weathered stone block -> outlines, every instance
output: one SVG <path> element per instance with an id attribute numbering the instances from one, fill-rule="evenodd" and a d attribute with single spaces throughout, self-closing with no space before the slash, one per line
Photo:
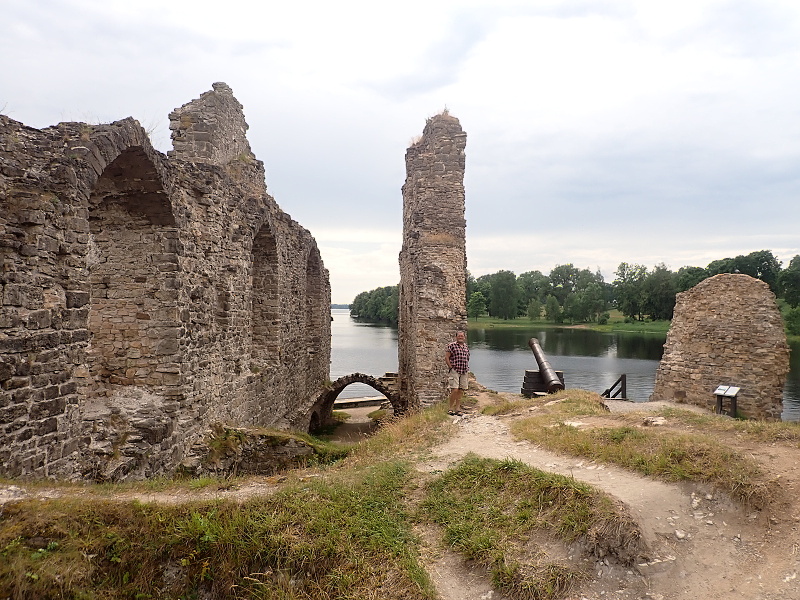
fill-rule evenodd
<path id="1" fill-rule="evenodd" d="M 0 360 L 0 383 L 12 377 L 16 372 L 15 365 L 11 361 L 7 360 Z"/>
<path id="2" fill-rule="evenodd" d="M 59 397 L 37 402 L 32 407 L 30 411 L 30 420 L 38 420 L 63 413 L 66 403 L 64 398 Z"/>
<path id="3" fill-rule="evenodd" d="M 66 300 L 66 308 L 79 308 L 83 307 L 89 303 L 90 299 L 89 293 L 84 291 L 76 291 L 74 290 L 65 292 Z"/>

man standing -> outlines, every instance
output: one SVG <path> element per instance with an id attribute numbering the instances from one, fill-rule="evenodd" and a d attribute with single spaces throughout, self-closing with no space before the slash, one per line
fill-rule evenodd
<path id="1" fill-rule="evenodd" d="M 456 332 L 456 340 L 447 344 L 445 355 L 445 360 L 449 370 L 448 375 L 448 386 L 451 390 L 449 398 L 449 410 L 447 414 L 461 416 L 461 401 L 464 390 L 468 390 L 469 349 L 466 343 L 466 334 L 462 331 Z"/>

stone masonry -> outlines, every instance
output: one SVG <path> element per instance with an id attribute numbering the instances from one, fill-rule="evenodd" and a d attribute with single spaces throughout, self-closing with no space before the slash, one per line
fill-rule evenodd
<path id="1" fill-rule="evenodd" d="M 692 404 L 714 410 L 717 405 L 713 391 L 720 385 L 733 385 L 741 388 L 738 398 L 738 412 L 745 417 L 780 421 L 782 409 L 782 393 L 789 366 L 789 350 L 780 313 L 773 294 L 766 283 L 743 274 L 721 274 L 703 281 L 691 289 L 678 295 L 674 316 L 665 345 L 664 355 L 657 372 L 654 390 L 650 400 L 666 400 Z"/>
<path id="2" fill-rule="evenodd" d="M 144 477 L 174 471 L 213 424 L 266 425 L 307 430 L 310 407 L 328 375 L 330 355 L 329 280 L 313 237 L 282 211 L 266 191 L 263 164 L 254 157 L 245 136 L 247 127 L 241 107 L 227 85 L 215 82 L 212 90 L 170 114 L 173 148 L 167 157 L 153 149 L 143 128 L 131 118 L 104 125 L 65 122 L 39 131 L 0 114 L 0 465 L 0 476 L 110 480 Z"/>
<path id="3" fill-rule="evenodd" d="M 467 319 L 465 301 L 466 288 L 465 205 L 464 179 L 466 134 L 461 128 L 459 121 L 445 112 L 427 120 L 421 139 L 408 148 L 406 155 L 407 176 L 403 189 L 403 244 L 399 259 L 401 276 L 399 298 L 398 355 L 401 405 L 410 409 L 428 406 L 443 399 L 446 394 L 446 365 L 444 361 L 445 345 L 454 339 L 456 329 L 466 329 Z"/>

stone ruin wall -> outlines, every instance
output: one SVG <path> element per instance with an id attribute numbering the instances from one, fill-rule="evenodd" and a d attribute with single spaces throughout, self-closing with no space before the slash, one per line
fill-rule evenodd
<path id="1" fill-rule="evenodd" d="M 247 128 L 241 108 L 226 84 L 214 84 L 214 89 L 170 114 L 174 150 L 167 157 L 153 149 L 143 128 L 132 118 L 105 125 L 62 123 L 39 131 L 0 115 L 0 456 L 0 476 L 114 480 L 168 473 L 192 457 L 192 449 L 213 423 L 307 428 L 308 411 L 328 374 L 330 355 L 330 282 L 313 237 L 280 209 L 266 192 L 263 164 L 254 158 L 244 135 Z"/>
<path id="2" fill-rule="evenodd" d="M 664 400 L 698 405 L 713 411 L 717 405 L 714 390 L 720 385 L 733 385 L 741 388 L 737 401 L 739 414 L 751 418 L 781 420 L 782 394 L 789 367 L 789 350 L 780 313 L 773 294 L 766 283 L 743 274 L 722 274 L 704 280 L 693 288 L 678 295 L 674 316 L 664 348 L 664 355 L 658 369 L 653 393 L 649 400 Z"/>
<path id="3" fill-rule="evenodd" d="M 445 346 L 454 339 L 456 329 L 467 329 L 466 300 L 465 199 L 464 184 L 466 135 L 456 118 L 444 113 L 428 120 L 421 139 L 406 151 L 407 176 L 403 189 L 403 244 L 399 259 L 401 279 L 399 297 L 398 352 L 401 404 L 412 409 L 433 404 L 446 396 L 446 365 L 444 361 Z"/>

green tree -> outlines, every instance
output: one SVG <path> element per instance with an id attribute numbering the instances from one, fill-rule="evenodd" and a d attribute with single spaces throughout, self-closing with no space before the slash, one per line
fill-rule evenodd
<path id="1" fill-rule="evenodd" d="M 706 269 L 709 277 L 724 273 L 734 273 L 738 271 L 734 258 L 729 258 L 718 259 L 713 261 L 707 265 Z"/>
<path id="2" fill-rule="evenodd" d="M 578 292 L 579 299 L 579 303 L 581 307 L 581 314 L 585 320 L 592 321 L 597 321 L 600 315 L 606 311 L 607 307 L 607 301 L 606 288 L 601 275 L 599 283 L 596 279 L 587 285 L 585 288 Z"/>
<path id="3" fill-rule="evenodd" d="M 519 290 L 519 296 L 520 312 L 525 314 L 531 300 L 537 300 L 540 304 L 544 302 L 547 295 L 551 289 L 549 278 L 538 271 L 530 271 L 520 274 L 517 278 L 517 283 Z"/>
<path id="4" fill-rule="evenodd" d="M 792 335 L 800 335 L 800 307 L 795 307 L 790 309 L 786 315 L 785 320 L 787 332 Z"/>
<path id="5" fill-rule="evenodd" d="M 526 312 L 528 317 L 531 321 L 535 321 L 539 319 L 541 315 L 542 307 L 541 303 L 538 299 L 534 298 L 529 301 Z"/>
<path id="6" fill-rule="evenodd" d="M 770 250 L 762 250 L 752 252 L 747 255 L 739 255 L 734 260 L 735 269 L 739 272 L 746 274 L 759 279 L 767 283 L 772 291 L 777 294 L 779 290 L 778 282 L 778 278 L 781 271 L 781 263 L 773 254 Z"/>
<path id="7" fill-rule="evenodd" d="M 486 301 L 486 310 L 490 315 L 494 315 L 491 304 L 491 294 L 492 280 L 495 274 L 488 274 L 480 276 L 476 279 L 474 291 L 480 292 L 484 297 Z"/>
<path id="8" fill-rule="evenodd" d="M 465 300 L 468 304 L 470 298 L 475 291 L 477 291 L 476 287 L 477 285 L 475 277 L 467 269 L 466 276 L 466 283 L 465 287 L 466 293 Z"/>
<path id="9" fill-rule="evenodd" d="M 782 271 L 779 276 L 779 286 L 782 290 L 784 300 L 793 308 L 800 305 L 800 255 L 795 255 L 791 260 L 787 268 Z"/>
<path id="10" fill-rule="evenodd" d="M 358 294 L 350 306 L 350 313 L 353 317 L 366 322 L 382 322 L 396 325 L 398 320 L 399 286 L 386 286 Z"/>
<path id="11" fill-rule="evenodd" d="M 705 279 L 709 277 L 709 273 L 705 268 L 689 266 L 684 266 L 679 269 L 676 275 L 675 283 L 677 292 L 681 292 L 690 289 Z"/>
<path id="12" fill-rule="evenodd" d="M 655 266 L 642 283 L 642 312 L 648 315 L 653 320 L 670 320 L 673 315 L 676 299 L 675 274 L 662 263 Z"/>
<path id="13" fill-rule="evenodd" d="M 551 294 L 547 296 L 545 304 L 545 315 L 547 320 L 551 322 L 559 322 L 561 315 L 561 308 L 556 297 Z"/>
<path id="14" fill-rule="evenodd" d="M 762 250 L 752 252 L 746 255 L 739 255 L 734 258 L 725 258 L 712 261 L 706 268 L 710 276 L 725 273 L 742 273 L 761 280 L 768 284 L 774 293 L 778 293 L 778 278 L 781 271 L 781 263 L 770 250 Z"/>
<path id="15" fill-rule="evenodd" d="M 517 316 L 517 297 L 518 291 L 515 274 L 510 271 L 502 270 L 494 274 L 491 280 L 490 302 L 489 309 L 492 316 L 498 317 L 504 319 L 510 319 Z"/>
<path id="16" fill-rule="evenodd" d="M 552 287 L 552 293 L 557 299 L 560 305 L 563 306 L 567 296 L 575 292 L 577 288 L 579 270 L 571 263 L 562 265 L 558 265 L 551 270 L 549 277 L 550 283 Z"/>
<path id="17" fill-rule="evenodd" d="M 647 269 L 643 265 L 621 262 L 615 273 L 616 277 L 614 283 L 616 300 L 618 309 L 627 317 L 643 320 L 643 283 L 647 275 Z"/>
<path id="18" fill-rule="evenodd" d="M 473 292 L 470 297 L 467 306 L 467 311 L 468 317 L 476 319 L 486 311 L 486 300 L 481 292 Z"/>

